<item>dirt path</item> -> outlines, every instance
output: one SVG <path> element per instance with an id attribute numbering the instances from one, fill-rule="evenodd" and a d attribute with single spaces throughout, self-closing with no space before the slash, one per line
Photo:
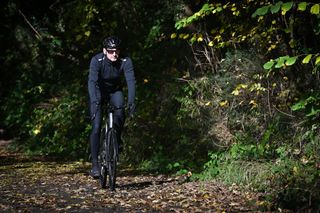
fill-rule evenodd
<path id="1" fill-rule="evenodd" d="M 255 199 L 255 195 L 247 193 L 241 193 L 234 189 L 229 189 L 213 182 L 183 182 L 181 177 L 177 178 L 173 177 L 131 174 L 127 171 L 120 171 L 116 192 L 111 192 L 104 189 L 100 189 L 99 182 L 93 179 L 87 174 L 90 167 L 88 163 L 78 162 L 59 162 L 46 159 L 33 157 L 34 158 L 27 157 L 20 154 L 10 153 L 4 149 L 6 144 L 0 145 L 0 211 L 9 212 L 258 212 L 257 203 Z"/>

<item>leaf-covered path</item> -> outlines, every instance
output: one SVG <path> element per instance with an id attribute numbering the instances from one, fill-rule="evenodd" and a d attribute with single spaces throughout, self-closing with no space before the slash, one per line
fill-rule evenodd
<path id="1" fill-rule="evenodd" d="M 184 177 L 169 177 L 161 175 L 157 176 L 136 174 L 131 174 L 123 170 L 119 175 L 118 184 L 115 193 L 105 189 L 100 189 L 99 182 L 91 178 L 88 174 L 89 164 L 80 162 L 62 162 L 45 159 L 38 157 L 31 158 L 15 153 L 11 153 L 6 150 L 2 144 L 0 147 L 0 210 L 7 212 L 258 212 L 254 194 L 245 193 L 241 193 L 237 190 L 224 187 L 216 183 L 210 182 L 190 182 L 182 181 Z"/>

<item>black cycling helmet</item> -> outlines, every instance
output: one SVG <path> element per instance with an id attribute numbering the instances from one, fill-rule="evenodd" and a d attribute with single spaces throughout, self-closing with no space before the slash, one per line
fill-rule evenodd
<path id="1" fill-rule="evenodd" d="M 120 49 L 121 40 L 117 37 L 115 36 L 111 36 L 106 38 L 105 38 L 103 42 L 103 47 L 107 49 Z"/>

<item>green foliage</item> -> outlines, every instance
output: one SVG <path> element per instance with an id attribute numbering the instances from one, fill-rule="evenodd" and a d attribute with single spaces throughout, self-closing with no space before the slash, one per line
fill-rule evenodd
<path id="1" fill-rule="evenodd" d="M 236 144 L 232 146 L 230 150 L 230 154 L 232 158 L 232 159 L 251 160 L 256 160 L 262 157 L 264 153 L 264 149 L 263 145 L 252 145 L 254 144 L 248 145 Z"/>
<path id="2" fill-rule="evenodd" d="M 212 4 L 205 3 L 199 11 L 188 17 L 180 20 L 175 24 L 176 29 L 178 29 L 178 30 L 187 26 L 198 20 L 202 17 L 204 17 L 212 13 L 221 12 L 223 9 L 221 5 L 221 4 L 214 5 Z"/>
<path id="3" fill-rule="evenodd" d="M 218 174 L 219 176 L 220 171 L 219 166 L 221 163 L 222 162 L 221 155 L 214 153 L 209 153 L 210 160 L 206 163 L 204 165 L 205 173 L 207 173 L 203 176 L 206 178 L 215 178 Z"/>
<path id="4" fill-rule="evenodd" d="M 302 206 L 307 206 L 312 209 L 318 209 L 319 196 L 318 179 L 320 175 L 318 168 L 319 166 L 319 156 L 320 151 L 319 146 L 320 138 L 319 125 L 313 125 L 311 129 L 306 130 L 299 143 L 307 143 L 303 149 L 292 149 L 292 145 L 287 143 L 277 148 L 273 148 L 276 152 L 273 160 L 269 161 L 271 155 L 255 146 L 241 143 L 236 143 L 226 152 L 221 153 L 213 152 L 210 155 L 210 160 L 205 164 L 203 172 L 193 176 L 201 180 L 214 179 L 219 180 L 229 185 L 235 184 L 247 188 L 251 188 L 255 190 L 261 190 L 268 193 L 275 207 L 299 209 Z M 263 149 L 269 150 L 267 144 Z M 271 135 L 267 131 L 266 135 Z M 295 205 L 291 206 L 293 202 Z"/>
<path id="5" fill-rule="evenodd" d="M 273 14 L 277 13 L 281 10 L 281 14 L 284 15 L 289 11 L 294 8 L 299 11 L 306 11 L 307 7 L 309 7 L 310 11 L 308 11 L 312 14 L 318 15 L 319 13 L 319 9 L 320 5 L 318 4 L 303 2 L 292 2 L 294 1 L 286 2 L 278 1 L 278 2 L 274 4 L 270 4 L 259 8 L 252 14 L 253 19 L 254 18 L 257 16 L 263 16 L 267 14 L 269 12 Z"/>
<path id="6" fill-rule="evenodd" d="M 77 91 L 73 88 L 70 88 L 68 92 L 64 92 L 62 97 L 50 100 L 48 105 L 40 106 L 34 109 L 32 115 L 32 123 L 28 125 L 30 143 L 32 144 L 29 150 L 32 152 L 38 152 L 41 154 L 69 155 L 71 157 L 85 157 L 88 145 L 87 138 L 91 128 L 86 117 L 86 101 L 80 96 L 75 93 Z M 79 85 L 74 85 L 75 87 L 79 87 Z"/>
<path id="7" fill-rule="evenodd" d="M 270 176 L 270 170 L 272 166 L 272 163 L 265 162 L 261 161 L 261 162 L 241 160 L 239 158 L 241 155 L 244 156 L 243 153 L 234 154 L 235 149 L 228 151 L 230 152 L 222 153 L 210 153 L 210 159 L 204 166 L 204 170 L 202 173 L 193 175 L 193 179 L 208 180 L 215 179 L 223 182 L 228 185 L 235 185 L 243 187 L 248 189 L 261 190 L 265 190 L 268 186 L 268 179 Z"/>
<path id="8" fill-rule="evenodd" d="M 302 99 L 298 102 L 292 106 L 292 110 L 295 111 L 305 111 L 305 116 L 310 119 L 314 121 L 315 121 L 319 118 L 320 112 L 320 95 L 319 93 L 315 93 L 304 99 Z"/>
<path id="9" fill-rule="evenodd" d="M 40 103 L 34 102 L 42 97 L 43 90 L 43 86 L 38 86 L 29 90 L 24 93 L 13 93 L 9 98 L 5 109 L 9 113 L 5 120 L 6 125 L 16 129 L 17 134 L 16 137 L 19 137 L 19 141 L 24 141 L 23 145 L 29 154 L 50 154 L 67 155 L 71 157 L 85 157 L 88 144 L 87 140 L 87 136 L 89 132 L 88 123 L 86 119 L 86 101 L 83 97 L 79 96 L 79 85 L 75 84 L 67 90 L 60 93 L 61 97 L 55 97 L 50 99 L 45 102 Z M 18 108 L 13 106 L 18 102 L 24 103 Z M 29 99 L 30 96 L 34 98 L 33 100 Z M 9 101 L 14 100 L 14 102 Z"/>
<path id="10" fill-rule="evenodd" d="M 292 56 L 294 57 L 286 56 L 281 56 L 281 57 L 274 59 L 272 59 L 265 63 L 263 66 L 264 69 L 269 70 L 276 68 L 276 69 L 285 68 L 288 66 L 291 66 L 295 64 L 297 60 L 298 56 Z M 315 62 L 314 64 L 318 66 L 320 63 L 320 56 L 318 56 L 318 54 L 309 54 L 303 58 L 301 62 L 303 64 L 307 64 L 311 63 L 311 60 L 314 55 L 315 58 Z"/>
<path id="11" fill-rule="evenodd" d="M 310 163 L 303 163 L 303 162 L 291 159 L 287 159 L 280 162 L 273 166 L 272 172 L 273 174 L 272 178 L 271 187 L 274 189 L 270 191 L 275 195 L 274 199 L 278 202 L 280 207 L 285 208 L 291 208 L 298 209 L 302 206 L 307 206 L 312 209 L 316 209 L 319 208 L 319 197 L 320 193 L 318 185 L 318 179 L 320 175 L 319 171 L 315 170 L 314 164 Z"/>

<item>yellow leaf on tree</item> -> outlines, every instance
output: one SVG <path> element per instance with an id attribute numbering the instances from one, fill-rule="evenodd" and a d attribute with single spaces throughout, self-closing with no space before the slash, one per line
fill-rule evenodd
<path id="1" fill-rule="evenodd" d="M 40 133 L 40 129 L 36 128 L 38 129 L 34 129 L 33 132 L 34 135 L 38 135 Z"/>
<path id="2" fill-rule="evenodd" d="M 308 54 L 302 61 L 303 64 L 305 64 L 309 63 L 310 59 L 311 61 L 312 55 L 313 54 Z"/>
<path id="3" fill-rule="evenodd" d="M 317 15 L 320 13 L 320 5 L 318 4 L 316 4 L 312 6 L 310 10 L 311 13 Z"/>
<path id="4" fill-rule="evenodd" d="M 210 41 L 208 45 L 209 46 L 213 46 L 213 44 L 214 46 L 213 41 Z"/>
<path id="5" fill-rule="evenodd" d="M 86 31 L 85 34 L 88 38 L 89 37 L 91 33 L 91 31 Z"/>
<path id="6" fill-rule="evenodd" d="M 182 34 L 179 35 L 179 38 L 184 39 L 182 38 L 186 35 L 182 33 Z"/>
<path id="7" fill-rule="evenodd" d="M 316 65 L 320 64 L 320 57 L 319 55 L 316 59 L 315 63 Z"/>
<path id="8" fill-rule="evenodd" d="M 172 33 L 170 37 L 172 38 L 170 39 L 173 39 L 177 37 L 177 34 L 176 33 Z"/>

